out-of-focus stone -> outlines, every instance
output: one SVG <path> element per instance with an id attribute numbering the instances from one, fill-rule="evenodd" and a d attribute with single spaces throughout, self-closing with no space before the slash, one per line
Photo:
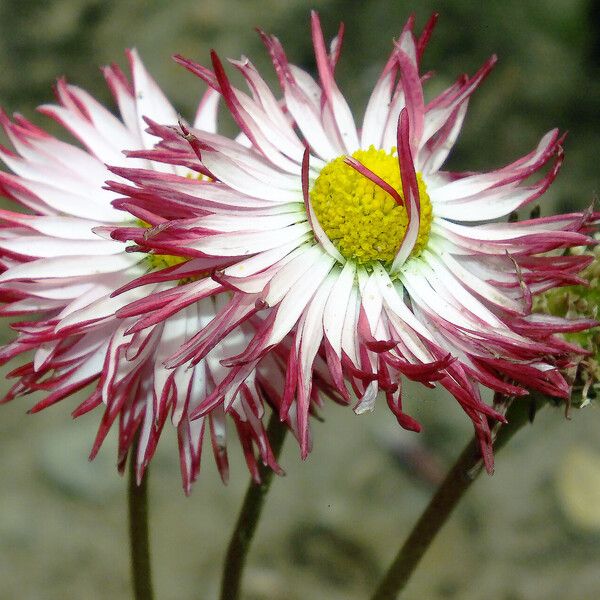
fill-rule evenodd
<path id="1" fill-rule="evenodd" d="M 583 446 L 576 446 L 569 450 L 559 463 L 556 473 L 556 488 L 561 507 L 569 521 L 582 530 L 600 533 L 600 476 L 600 453 Z"/>

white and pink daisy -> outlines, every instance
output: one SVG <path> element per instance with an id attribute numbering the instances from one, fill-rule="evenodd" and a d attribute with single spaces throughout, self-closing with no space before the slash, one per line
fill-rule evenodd
<path id="1" fill-rule="evenodd" d="M 221 261 L 202 258 L 187 261 L 170 256 L 128 252 L 124 243 L 110 239 L 106 232 L 137 222 L 135 216 L 111 206 L 117 195 L 102 187 L 110 174 L 105 165 L 129 165 L 179 177 L 193 175 L 188 168 L 124 157 L 123 149 L 150 149 L 157 140 L 147 133 L 144 115 L 166 124 L 177 124 L 177 114 L 142 64 L 135 50 L 128 53 L 133 83 L 114 65 L 102 70 L 122 115 L 120 120 L 82 89 L 60 80 L 55 88 L 59 105 L 43 105 L 39 110 L 64 126 L 86 149 L 58 140 L 17 114 L 12 122 L 4 112 L 0 120 L 15 149 L 0 148 L 0 157 L 13 173 L 0 172 L 0 189 L 29 212 L 2 210 L 0 297 L 5 303 L 1 315 L 41 315 L 40 319 L 13 323 L 19 338 L 0 350 L 2 362 L 32 350 L 33 360 L 11 372 L 18 380 L 4 400 L 41 390 L 45 396 L 29 412 L 37 412 L 93 383 L 91 395 L 73 412 L 76 417 L 104 404 L 104 413 L 90 457 L 95 455 L 112 425 L 117 421 L 120 469 L 138 433 L 136 464 L 139 480 L 152 456 L 167 418 L 177 429 L 183 486 L 187 493 L 198 474 L 204 431 L 208 427 L 217 464 L 223 478 L 227 479 L 226 418 L 222 405 L 202 419 L 193 421 L 188 417 L 227 375 L 219 361 L 246 348 L 248 335 L 240 329 L 228 336 L 221 335 L 209 354 L 191 367 L 166 368 L 163 362 L 194 334 L 208 326 L 214 316 L 228 300 L 222 283 L 197 276 Z M 277 406 L 276 390 L 259 382 L 267 376 L 253 372 L 229 407 L 251 472 L 258 477 L 254 445 L 265 463 L 278 470 L 262 424 L 264 399 Z M 175 296 L 178 304 L 171 311 L 158 311 L 160 318 L 140 329 L 128 315 L 141 299 L 156 309 Z M 211 90 L 201 100 L 193 126 L 215 132 L 218 94 Z M 137 225 L 158 227 L 164 220 L 139 212 Z M 142 277 L 144 285 L 131 288 L 131 282 Z M 160 272 L 166 269 L 172 275 L 166 279 Z"/>
<path id="2" fill-rule="evenodd" d="M 348 381 L 357 397 L 355 412 L 371 411 L 380 390 L 401 426 L 417 431 L 421 426 L 403 410 L 401 375 L 431 386 L 438 382 L 454 396 L 473 422 L 487 469 L 493 469 L 489 420 L 504 418 L 482 399 L 481 386 L 511 396 L 524 396 L 530 389 L 561 398 L 569 397 L 569 386 L 559 371 L 580 349 L 553 334 L 590 327 L 592 320 L 572 321 L 531 313 L 531 295 L 579 280 L 577 273 L 589 263 L 589 257 L 562 255 L 562 249 L 591 242 L 588 234 L 596 215 L 585 212 L 506 223 L 496 221 L 541 197 L 553 180 L 562 162 L 562 137 L 552 129 L 531 153 L 504 167 L 484 174 L 443 171 L 442 167 L 459 134 L 470 97 L 495 64 L 494 56 L 472 77 L 462 76 L 446 91 L 426 102 L 419 64 L 436 19 L 432 18 L 418 39 L 411 19 L 407 22 L 371 94 L 360 129 L 336 83 L 333 72 L 340 55 L 343 27 L 327 50 L 317 14 L 312 13 L 312 37 L 320 81 L 289 62 L 278 39 L 260 32 L 273 62 L 283 96 L 280 102 L 247 58 L 229 61 L 247 81 L 250 94 L 233 87 L 218 56 L 212 53 L 212 70 L 178 56 L 178 61 L 220 93 L 243 134 L 234 141 L 220 135 L 183 127 L 184 141 L 176 130 L 150 123 L 152 132 L 164 138 L 155 151 L 135 153 L 139 157 L 185 165 L 214 180 L 209 184 L 155 171 L 115 169 L 135 185 L 113 187 L 126 195 L 131 210 L 148 211 L 154 220 L 177 214 L 182 218 L 112 234 L 157 252 L 199 260 L 221 261 L 211 278 L 233 294 L 208 327 L 202 328 L 166 363 L 171 367 L 203 360 L 223 335 L 252 320 L 257 332 L 239 355 L 223 362 L 230 372 L 192 412 L 197 417 L 228 406 L 258 364 L 290 334 L 294 339 L 289 348 L 281 414 L 284 419 L 292 406 L 296 409 L 303 457 L 309 450 L 308 417 L 316 364 L 325 363 L 337 392 L 349 402 Z"/>

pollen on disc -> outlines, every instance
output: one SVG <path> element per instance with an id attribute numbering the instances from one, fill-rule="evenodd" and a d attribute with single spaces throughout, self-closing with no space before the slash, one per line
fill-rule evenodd
<path id="1" fill-rule="evenodd" d="M 347 164 L 342 155 L 328 163 L 321 171 L 310 192 L 311 203 L 316 216 L 324 231 L 343 256 L 360 264 L 365 264 L 376 260 L 385 263 L 392 262 L 402 243 L 408 224 L 407 209 L 379 186 Z M 372 146 L 367 150 L 358 150 L 351 156 L 387 183 L 403 197 L 403 193 L 398 158 L 393 148 L 390 153 Z M 422 225 L 426 226 L 422 233 L 420 226 L 419 237 L 428 237 L 431 220 L 431 208 L 422 179 L 418 176 L 419 189 L 423 205 L 427 204 Z M 415 248 L 420 252 L 419 239 Z"/>

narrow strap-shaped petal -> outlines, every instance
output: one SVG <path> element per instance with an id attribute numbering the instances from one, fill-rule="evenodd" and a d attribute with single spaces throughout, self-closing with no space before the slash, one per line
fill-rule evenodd
<path id="1" fill-rule="evenodd" d="M 418 65 L 417 50 L 413 33 L 405 28 L 398 43 L 399 47 L 397 57 L 402 85 L 410 124 L 409 135 L 409 140 L 411 155 L 416 158 L 421 143 L 421 138 L 423 134 L 425 109 L 422 86 L 419 74 Z"/>
<path id="2" fill-rule="evenodd" d="M 319 17 L 316 11 L 311 11 L 311 22 L 312 38 L 319 75 L 325 96 L 333 114 L 340 140 L 347 153 L 351 153 L 359 148 L 358 134 L 350 108 L 338 88 L 334 78 L 332 66 L 327 54 Z"/>
<path id="3" fill-rule="evenodd" d="M 418 185 L 410 147 L 410 130 L 408 113 L 405 108 L 400 115 L 397 132 L 398 155 L 404 200 L 409 222 L 401 245 L 391 267 L 392 272 L 396 272 L 406 261 L 412 251 L 417 240 L 420 224 L 420 201 Z"/>

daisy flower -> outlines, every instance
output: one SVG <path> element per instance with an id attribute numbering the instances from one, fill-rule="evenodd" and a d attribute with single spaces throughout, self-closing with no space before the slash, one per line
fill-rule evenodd
<path id="1" fill-rule="evenodd" d="M 163 138 L 157 150 L 137 156 L 189 165 L 215 181 L 210 186 L 155 172 L 117 170 L 135 184 L 127 189 L 131 204 L 161 215 L 185 209 L 188 214 L 163 226 L 128 232 L 130 240 L 148 249 L 192 259 L 222 259 L 223 267 L 214 269 L 212 279 L 232 291 L 232 298 L 207 329 L 201 329 L 166 363 L 171 367 L 202 360 L 221 336 L 248 320 L 261 316 L 256 332 L 242 352 L 224 362 L 229 374 L 192 412 L 195 417 L 228 405 L 256 366 L 288 335 L 294 336 L 286 358 L 286 376 L 281 415 L 296 407 L 302 456 L 309 451 L 308 416 L 316 363 L 325 363 L 337 392 L 349 402 L 348 382 L 357 398 L 356 413 L 371 411 L 381 390 L 401 427 L 419 431 L 420 425 L 402 408 L 401 375 L 431 387 L 437 383 L 449 391 L 472 420 L 488 471 L 493 468 L 489 419 L 505 419 L 482 399 L 482 387 L 513 396 L 525 396 L 530 389 L 561 398 L 569 397 L 569 386 L 559 371 L 580 348 L 553 334 L 584 329 L 594 323 L 587 319 L 572 321 L 531 313 L 532 295 L 551 288 L 580 281 L 577 273 L 590 262 L 587 256 L 562 256 L 562 249 L 588 243 L 593 214 L 585 212 L 506 223 L 496 221 L 541 197 L 557 174 L 563 158 L 562 137 L 555 129 L 546 134 L 534 150 L 506 166 L 487 173 L 449 172 L 441 169 L 460 132 L 470 97 L 497 61 L 492 56 L 474 76 L 463 76 L 437 97 L 425 101 L 420 61 L 435 23 L 435 15 L 417 38 L 412 17 L 406 24 L 369 98 L 360 129 L 335 81 L 334 72 L 342 44 L 343 27 L 327 49 L 317 14 L 312 12 L 311 26 L 319 81 L 289 61 L 278 38 L 259 32 L 273 62 L 284 100 L 279 100 L 247 57 L 230 61 L 246 80 L 249 94 L 233 86 L 218 55 L 212 52 L 212 69 L 178 56 L 177 60 L 220 93 L 243 135 L 236 140 L 183 127 L 183 139 L 172 129 L 152 125 L 153 132 Z"/>
<path id="2" fill-rule="evenodd" d="M 163 123 L 176 124 L 178 115 L 144 67 L 135 50 L 128 53 L 132 84 L 115 64 L 102 70 L 120 111 L 120 120 L 82 89 L 59 79 L 56 89 L 58 105 L 43 105 L 39 110 L 66 128 L 86 149 L 58 140 L 17 114 L 12 121 L 2 112 L 0 120 L 16 151 L 0 147 L 0 157 L 13 173 L 0 172 L 0 189 L 28 212 L 0 210 L 4 224 L 0 229 L 2 315 L 37 315 L 41 318 L 12 324 L 19 337 L 0 350 L 2 363 L 32 350 L 34 359 L 9 374 L 18 379 L 4 401 L 36 391 L 45 393 L 30 413 L 48 407 L 93 383 L 91 394 L 73 413 L 76 417 L 104 404 L 104 412 L 90 458 L 94 457 L 112 425 L 118 420 L 118 460 L 121 470 L 137 432 L 139 436 L 136 460 L 138 481 L 151 458 L 167 418 L 176 427 L 184 489 L 187 493 L 198 474 L 204 433 L 208 427 L 217 465 L 224 480 L 228 477 L 225 412 L 221 406 L 195 422 L 188 417 L 226 376 L 220 360 L 245 349 L 247 333 L 239 329 L 227 337 L 222 335 L 204 361 L 170 370 L 162 364 L 186 339 L 207 326 L 229 298 L 219 293 L 225 286 L 206 277 L 196 278 L 218 261 L 203 258 L 189 261 L 178 257 L 127 252 L 125 244 L 111 239 L 107 232 L 136 222 L 144 227 L 160 226 L 162 220 L 145 213 L 133 215 L 111 206 L 117 196 L 102 187 L 110 175 L 105 163 L 157 170 L 166 177 L 194 175 L 186 166 L 173 167 L 123 156 L 123 149 L 151 148 L 157 139 L 147 133 L 144 115 Z M 278 470 L 262 424 L 264 398 L 277 405 L 276 390 L 261 385 L 254 371 L 241 387 L 230 409 L 252 474 L 258 477 L 254 445 L 265 463 Z M 129 314 L 142 298 L 156 308 L 175 295 L 178 305 L 151 325 L 137 330 Z M 215 131 L 218 94 L 210 89 L 200 101 L 194 127 Z M 144 285 L 132 287 L 130 283 L 141 278 Z M 163 270 L 174 275 L 165 280 Z"/>

